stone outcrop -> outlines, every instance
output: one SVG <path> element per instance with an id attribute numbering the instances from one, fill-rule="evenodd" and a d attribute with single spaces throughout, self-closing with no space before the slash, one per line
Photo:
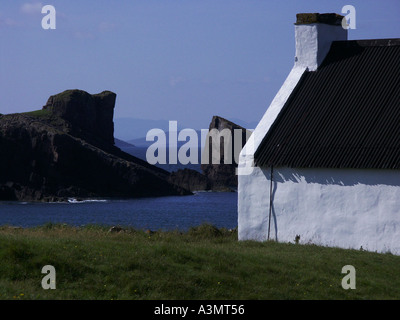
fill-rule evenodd
<path id="1" fill-rule="evenodd" d="M 93 144 L 103 146 L 106 144 L 110 145 L 114 145 L 114 125 L 113 120 L 114 108 L 116 100 L 116 94 L 110 91 L 104 91 L 98 94 L 90 94 L 81 90 L 66 90 L 66 91 L 50 97 L 43 109 L 51 112 L 54 117 L 63 119 L 65 122 L 65 128 L 67 128 L 69 133 L 80 137 Z"/>
<path id="2" fill-rule="evenodd" d="M 113 112 L 116 95 L 108 90 L 95 96 L 79 90 L 69 90 L 51 97 L 41 111 L 23 114 L 0 115 L 0 187 L 0 200 L 41 201 L 63 201 L 69 198 L 85 198 L 112 197 L 125 198 L 191 194 L 188 190 L 168 182 L 169 173 L 146 162 L 123 152 L 114 146 L 113 129 Z"/>
<path id="3" fill-rule="evenodd" d="M 202 159 L 202 163 L 201 168 L 204 174 L 210 182 L 210 186 L 212 190 L 217 190 L 221 191 L 230 190 L 236 190 L 238 181 L 236 173 L 237 164 L 235 159 L 237 159 L 240 152 L 251 133 L 250 131 L 224 118 L 218 116 L 214 116 L 209 126 L 209 135 L 212 135 L 212 131 L 216 130 L 220 133 L 220 137 L 225 135 L 221 134 L 224 130 L 230 133 L 231 140 L 226 141 L 225 136 L 219 143 L 219 158 L 214 165 L 213 158 L 218 148 L 218 143 L 213 143 L 212 139 L 208 139 L 208 145 L 206 144 L 205 148 L 208 148 L 208 163 L 205 163 L 205 159 Z M 231 147 L 225 149 L 231 152 L 230 153 L 227 158 L 224 151 L 227 143 L 229 143 Z M 237 141 L 234 139 L 240 139 Z"/>
<path id="4" fill-rule="evenodd" d="M 250 131 L 224 118 L 218 116 L 214 116 L 209 126 L 209 132 L 208 136 L 213 136 L 219 138 L 224 136 L 228 138 L 231 137 L 231 140 L 225 138 L 221 139 L 219 144 L 209 138 L 204 148 L 208 148 L 208 152 L 203 152 L 202 165 L 201 164 L 202 173 L 189 169 L 179 170 L 171 174 L 170 181 L 180 186 L 193 191 L 207 190 L 218 191 L 236 191 L 238 182 L 236 172 L 237 164 L 235 159 L 238 159 L 238 155 L 251 134 Z M 231 147 L 227 148 L 230 152 L 228 160 L 224 152 L 225 143 L 230 143 Z"/>

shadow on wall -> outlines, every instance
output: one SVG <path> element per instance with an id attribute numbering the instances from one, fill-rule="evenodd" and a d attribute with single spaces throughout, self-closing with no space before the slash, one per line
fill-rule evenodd
<path id="1" fill-rule="evenodd" d="M 268 211 L 269 209 L 268 216 L 268 233 L 267 240 L 273 240 L 278 241 L 278 235 L 277 220 L 274 205 L 275 194 L 277 189 L 278 182 L 284 182 L 283 181 L 278 181 L 274 178 L 276 178 L 275 173 L 274 174 L 275 169 L 268 168 L 271 169 L 267 171 L 265 170 L 262 171 L 268 181 L 272 182 L 269 187 L 270 187 L 269 198 L 270 196 Z M 275 232 L 271 232 L 271 228 L 273 228 Z M 279 180 L 279 176 L 278 175 L 278 180 Z"/>
<path id="2" fill-rule="evenodd" d="M 267 239 L 278 241 L 278 223 L 274 204 L 275 200 L 275 196 L 278 188 L 278 184 L 289 182 L 295 183 L 329 185 L 348 186 L 364 185 L 373 186 L 383 185 L 390 186 L 400 186 L 400 170 L 357 169 L 317 169 L 305 168 L 301 169 L 283 168 L 274 168 L 271 172 L 271 168 L 266 168 L 263 172 L 269 184 L 268 188 L 269 192 L 268 221 L 268 234 Z M 272 175 L 272 184 L 271 182 Z"/>
<path id="3" fill-rule="evenodd" d="M 290 181 L 296 183 L 313 183 L 325 185 L 331 185 L 352 186 L 360 184 L 369 185 L 377 185 L 400 186 L 400 170 L 378 169 L 336 169 L 314 168 L 274 168 L 274 172 L 273 177 L 274 183 L 282 183 Z"/>

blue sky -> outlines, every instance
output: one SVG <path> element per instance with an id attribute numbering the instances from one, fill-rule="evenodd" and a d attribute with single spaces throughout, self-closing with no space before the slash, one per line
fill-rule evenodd
<path id="1" fill-rule="evenodd" d="M 341 12 L 343 6 L 349 4 L 356 8 L 356 30 L 349 30 L 349 39 L 400 38 L 400 0 L 326 1 L 322 0 L 284 1 L 244 0 L 164 0 L 96 1 L 56 0 L 50 1 L 2 0 L 0 7 L 0 114 L 40 109 L 51 95 L 69 89 L 80 89 L 93 93 L 110 90 L 118 94 L 114 118 L 127 117 L 160 120 L 177 120 L 180 125 L 196 129 L 207 128 L 213 114 L 249 122 L 258 122 L 292 67 L 294 59 L 294 25 L 296 12 Z M 56 8 L 56 30 L 43 30 L 41 26 L 41 7 L 48 3 Z"/>

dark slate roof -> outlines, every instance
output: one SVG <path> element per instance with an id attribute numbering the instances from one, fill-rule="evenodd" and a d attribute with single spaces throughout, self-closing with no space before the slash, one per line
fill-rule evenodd
<path id="1" fill-rule="evenodd" d="M 257 166 L 275 166 L 323 168 L 365 168 L 400 169 L 400 39 L 380 39 L 376 40 L 337 41 L 333 43 L 327 56 L 316 72 L 305 72 L 255 153 L 255 162 Z"/>

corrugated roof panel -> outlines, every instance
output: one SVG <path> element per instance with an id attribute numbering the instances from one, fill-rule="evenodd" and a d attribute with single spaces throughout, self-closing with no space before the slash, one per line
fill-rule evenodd
<path id="1" fill-rule="evenodd" d="M 305 72 L 255 154 L 255 161 L 258 166 L 271 166 L 347 168 L 385 168 L 400 169 L 400 39 L 380 39 L 376 40 L 348 41 L 335 41 L 323 63 L 316 72 Z"/>

